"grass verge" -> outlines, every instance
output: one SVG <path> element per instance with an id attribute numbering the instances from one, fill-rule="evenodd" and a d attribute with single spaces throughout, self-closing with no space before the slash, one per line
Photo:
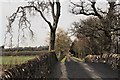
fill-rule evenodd
<path id="1" fill-rule="evenodd" d="M 61 62 L 65 62 L 66 60 L 66 55 L 61 61 Z"/>
<path id="2" fill-rule="evenodd" d="M 86 60 L 74 57 L 72 57 L 73 59 L 79 61 L 80 62 L 84 62 Z"/>

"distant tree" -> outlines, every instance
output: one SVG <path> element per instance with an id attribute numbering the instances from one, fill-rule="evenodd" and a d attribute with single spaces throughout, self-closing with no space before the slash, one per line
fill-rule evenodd
<path id="1" fill-rule="evenodd" d="M 72 45 L 71 46 L 71 50 L 74 50 L 72 51 L 76 57 L 82 58 L 86 56 L 86 54 L 90 54 L 91 53 L 89 47 L 89 42 L 87 38 L 88 37 L 82 36 L 78 38 L 77 38 L 74 40 Z"/>
<path id="2" fill-rule="evenodd" d="M 63 30 L 64 29 L 58 28 L 56 35 L 55 49 L 55 51 L 59 52 L 62 51 L 69 53 L 68 52 L 70 48 L 71 42 L 72 42 L 69 36 L 68 37 L 68 33 Z"/>
<path id="3" fill-rule="evenodd" d="M 13 31 L 12 33 L 13 26 L 12 26 L 16 19 L 17 21 L 18 19 L 18 29 L 19 27 L 18 31 L 19 35 L 18 36 L 18 45 L 19 47 L 20 35 L 20 31 L 22 31 L 23 32 L 22 37 L 25 37 L 25 33 L 24 35 L 26 29 L 27 29 L 31 32 L 32 38 L 34 34 L 31 28 L 31 24 L 29 20 L 28 19 L 27 13 L 28 15 L 28 13 L 32 13 L 34 15 L 37 13 L 41 14 L 40 15 L 43 19 L 49 26 L 50 30 L 50 43 L 49 48 L 50 50 L 54 50 L 55 39 L 55 35 L 57 26 L 59 20 L 60 14 L 60 10 L 61 6 L 59 0 L 46 0 L 48 1 L 44 0 L 28 0 L 27 3 L 28 1 L 28 5 L 24 6 L 20 6 L 16 9 L 18 10 L 12 14 L 8 19 L 9 22 L 7 28 L 6 35 L 9 34 L 10 34 L 11 46 L 12 46 Z M 44 14 L 46 13 L 51 13 L 51 16 L 53 20 L 51 21 L 50 21 L 46 18 Z M 5 41 L 6 39 L 8 37 L 5 37 Z"/>

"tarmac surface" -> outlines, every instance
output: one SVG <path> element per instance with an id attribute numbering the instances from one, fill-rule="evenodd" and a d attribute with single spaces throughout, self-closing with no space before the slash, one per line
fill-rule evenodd
<path id="1" fill-rule="evenodd" d="M 119 70 L 113 70 L 109 65 L 102 63 L 91 63 L 93 62 L 86 63 L 78 61 L 70 57 L 71 58 L 66 58 L 68 59 L 64 62 L 58 62 L 54 68 L 52 73 L 51 74 L 49 78 L 55 78 L 63 80 L 63 79 L 68 80 L 74 79 L 74 80 L 78 79 L 79 80 L 120 80 L 119 76 L 117 75 L 119 74 L 118 71 Z"/>

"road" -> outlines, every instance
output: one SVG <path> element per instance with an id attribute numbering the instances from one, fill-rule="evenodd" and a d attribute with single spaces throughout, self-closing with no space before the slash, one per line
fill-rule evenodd
<path id="1" fill-rule="evenodd" d="M 118 77 L 118 71 L 116 70 L 112 70 L 109 65 L 108 65 L 101 63 L 86 63 L 78 61 L 74 60 L 76 59 L 70 58 L 64 62 L 58 62 L 55 67 L 49 78 L 56 78 L 69 80 L 73 79 L 86 80 L 119 80 Z"/>

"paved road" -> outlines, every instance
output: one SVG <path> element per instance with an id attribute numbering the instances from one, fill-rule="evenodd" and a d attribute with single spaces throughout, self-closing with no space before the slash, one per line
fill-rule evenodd
<path id="1" fill-rule="evenodd" d="M 55 67 L 53 71 L 50 76 L 50 78 L 54 78 L 65 79 L 69 80 L 72 79 L 87 80 L 118 80 L 118 72 L 117 70 L 113 70 L 107 65 L 100 63 L 85 63 L 79 62 L 75 60 L 72 58 L 70 58 L 70 59 L 64 62 L 65 63 L 58 62 Z"/>

